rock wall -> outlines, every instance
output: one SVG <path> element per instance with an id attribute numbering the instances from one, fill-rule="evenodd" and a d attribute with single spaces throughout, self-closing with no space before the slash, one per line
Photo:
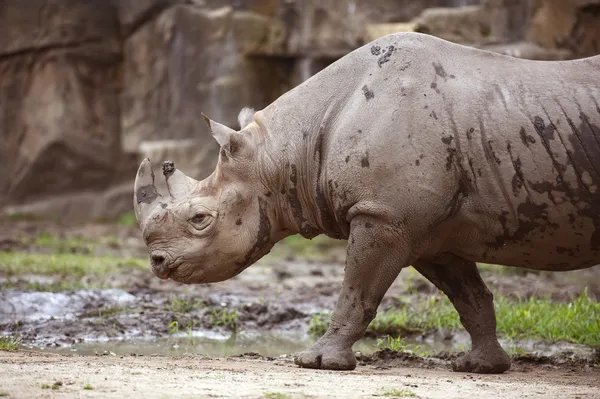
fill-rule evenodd
<path id="1" fill-rule="evenodd" d="M 211 172 L 216 161 L 217 147 L 199 116 L 201 111 L 218 121 L 235 126 L 239 110 L 245 106 L 261 108 L 340 57 L 364 43 L 391 32 L 413 30 L 428 33 L 449 40 L 525 58 L 542 59 L 569 59 L 600 53 L 600 0 L 320 0 L 27 0 L 1 0 L 0 5 L 0 141 L 0 208 L 9 213 L 35 213 L 76 220 L 112 217 L 131 208 L 133 178 L 141 157 L 149 156 L 158 166 L 163 159 L 171 158 L 190 175 L 201 179 Z"/>

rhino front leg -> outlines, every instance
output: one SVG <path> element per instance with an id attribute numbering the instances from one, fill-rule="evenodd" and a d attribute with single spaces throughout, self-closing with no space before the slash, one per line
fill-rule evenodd
<path id="1" fill-rule="evenodd" d="M 353 370 L 356 366 L 356 359 L 351 346 L 363 336 L 369 324 L 375 316 L 378 307 L 384 295 L 403 267 L 408 265 L 409 244 L 402 228 L 392 227 L 374 219 L 366 217 L 357 217 L 352 220 L 348 242 L 345 274 L 340 294 L 327 331 L 313 346 L 295 355 L 295 363 L 301 367 L 336 370 Z"/>
<path id="2" fill-rule="evenodd" d="M 461 322 L 470 335 L 472 342 L 472 350 L 455 361 L 452 365 L 453 371 L 483 373 L 502 373 L 510 368 L 510 359 L 497 340 L 495 312 L 493 302 L 493 296 L 486 286 L 479 273 L 476 264 L 452 255 L 450 255 L 442 261 L 431 262 L 420 260 L 415 263 L 414 267 L 439 289 L 445 293 L 453 304 L 459 314 Z"/>

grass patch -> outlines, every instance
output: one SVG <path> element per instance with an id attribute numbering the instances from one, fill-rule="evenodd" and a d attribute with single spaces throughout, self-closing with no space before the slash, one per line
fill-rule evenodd
<path id="1" fill-rule="evenodd" d="M 172 297 L 167 307 L 171 311 L 177 313 L 188 313 L 196 309 L 202 308 L 204 306 L 204 302 L 197 298 L 190 298 L 184 299 L 177 297 Z"/>
<path id="2" fill-rule="evenodd" d="M 130 211 L 122 213 L 118 216 L 117 220 L 117 224 L 121 225 L 122 226 L 132 227 L 137 226 L 137 220 L 134 211 Z"/>
<path id="3" fill-rule="evenodd" d="M 403 389 L 399 390 L 397 389 L 393 389 L 395 390 L 390 390 L 375 394 L 373 396 L 395 397 L 413 397 L 417 395 L 412 391 L 407 389 Z"/>
<path id="4" fill-rule="evenodd" d="M 312 239 L 307 239 L 298 234 L 289 236 L 277 243 L 270 254 L 268 256 L 277 258 L 294 257 L 305 259 L 320 260 L 330 257 L 333 250 L 343 250 L 346 246 L 347 241 L 333 239 L 324 235 L 317 236 Z"/>
<path id="5" fill-rule="evenodd" d="M 92 390 L 95 388 L 90 384 L 85 384 L 83 387 L 84 390 Z"/>
<path id="6" fill-rule="evenodd" d="M 23 243 L 43 248 L 49 249 L 54 253 L 60 254 L 65 253 L 91 253 L 95 250 L 97 245 L 93 240 L 84 238 L 72 237 L 61 237 L 45 232 L 33 239 L 28 238 L 22 240 Z"/>
<path id="7" fill-rule="evenodd" d="M 509 339 L 535 338 L 550 342 L 564 341 L 596 347 L 600 346 L 600 303 L 589 296 L 585 289 L 584 292 L 567 303 L 559 303 L 546 298 L 535 298 L 512 300 L 501 297 L 494 300 L 499 335 Z M 385 311 L 378 314 L 368 327 L 367 332 L 377 336 L 386 335 L 396 336 L 419 332 L 424 333 L 437 330 L 451 330 L 462 329 L 457 312 L 447 298 L 432 297 L 426 300 L 417 302 L 412 306 Z M 322 335 L 330 324 L 324 313 L 316 313 L 309 322 L 309 332 L 317 336 Z"/>
<path id="8" fill-rule="evenodd" d="M 147 260 L 143 259 L 106 257 L 100 257 L 78 254 L 46 254 L 16 253 L 0 251 L 0 272 L 4 273 L 8 276 L 19 276 L 25 274 L 32 274 L 70 277 L 73 279 L 81 279 L 82 277 L 91 275 L 102 276 L 108 274 L 116 274 L 128 270 L 134 269 L 143 270 L 147 270 Z"/>
<path id="9" fill-rule="evenodd" d="M 212 309 L 209 315 L 209 324 L 212 326 L 222 326 L 234 332 L 237 331 L 238 324 L 239 320 L 239 315 L 236 309 L 230 309 L 232 310 L 224 309 L 219 310 L 215 309 Z"/>
<path id="10" fill-rule="evenodd" d="M 5 397 L 9 396 L 9 393 L 7 392 L 0 392 L 0 397 Z"/>
<path id="11" fill-rule="evenodd" d="M 19 336 L 0 336 L 0 350 L 3 351 L 16 351 L 20 348 L 20 344 L 21 340 Z"/>

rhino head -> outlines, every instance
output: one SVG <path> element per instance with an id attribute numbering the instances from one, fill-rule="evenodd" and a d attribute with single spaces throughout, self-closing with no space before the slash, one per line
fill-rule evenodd
<path id="1" fill-rule="evenodd" d="M 257 148 L 263 136 L 256 122 L 252 122 L 244 129 L 237 131 L 213 121 L 202 115 L 221 148 L 217 165 L 213 173 L 204 180 L 198 181 L 185 175 L 169 161 L 163 163 L 163 174 L 166 179 L 168 195 L 162 196 L 154 185 L 155 178 L 150 161 L 146 158 L 142 161 L 136 176 L 134 190 L 134 205 L 136 217 L 149 252 L 152 270 L 157 277 L 188 284 L 206 283 L 226 280 L 236 275 L 270 251 L 276 241 L 286 235 L 278 226 L 276 216 L 259 175 Z M 241 126 L 248 123 L 248 109 L 243 109 L 239 117 Z"/>

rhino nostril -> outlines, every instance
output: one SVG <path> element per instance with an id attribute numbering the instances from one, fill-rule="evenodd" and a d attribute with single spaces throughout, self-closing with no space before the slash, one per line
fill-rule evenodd
<path id="1" fill-rule="evenodd" d="M 162 255 L 151 255 L 151 262 L 153 266 L 157 266 L 162 264 L 165 260 L 165 257 Z"/>

